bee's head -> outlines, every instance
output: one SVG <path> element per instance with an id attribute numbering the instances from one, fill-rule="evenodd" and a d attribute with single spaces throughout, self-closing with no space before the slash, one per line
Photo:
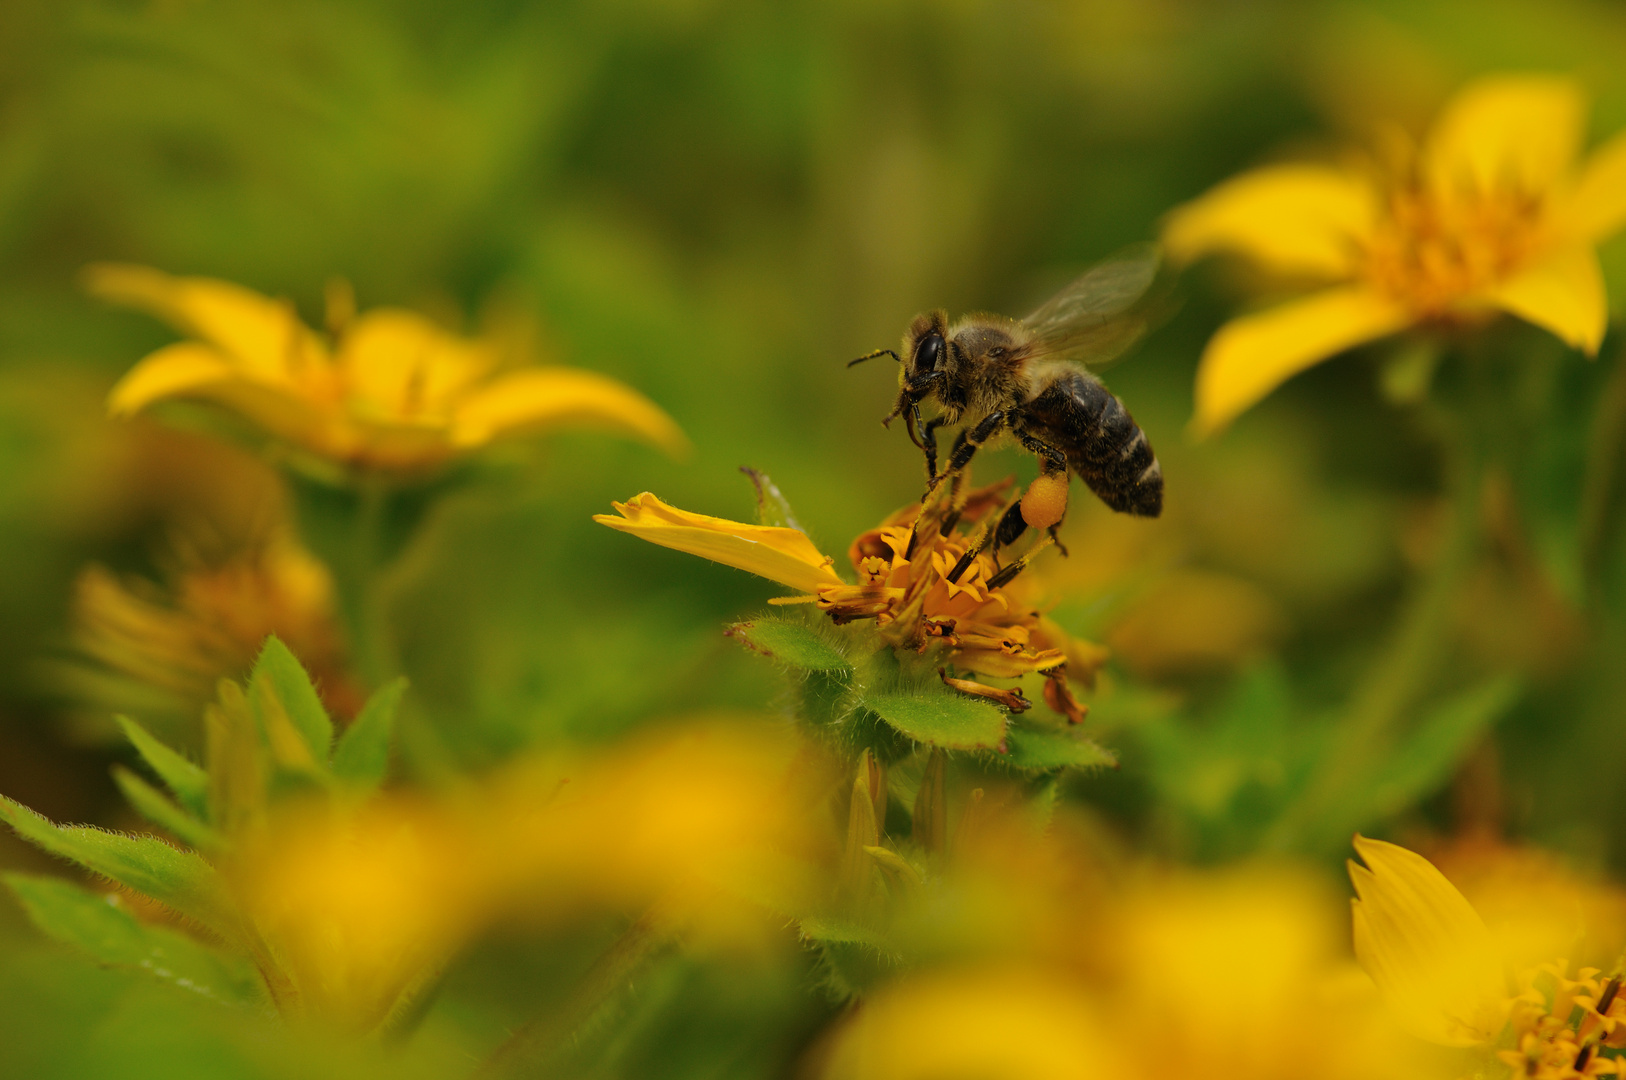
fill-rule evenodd
<path id="1" fill-rule="evenodd" d="M 943 369 L 949 355 L 946 312 L 937 311 L 916 316 L 904 338 L 904 354 L 906 358 L 900 370 L 900 386 L 907 387 L 912 383 L 918 386 L 922 381 L 921 376 Z M 915 397 L 916 402 L 925 395 Z"/>
<path id="2" fill-rule="evenodd" d="M 899 375 L 900 391 L 893 409 L 883 420 L 884 425 L 900 415 L 907 415 L 909 436 L 917 445 L 921 445 L 918 429 L 920 422 L 918 403 L 935 393 L 946 374 L 945 368 L 949 355 L 946 312 L 940 310 L 917 316 L 911 324 L 904 338 Z"/>

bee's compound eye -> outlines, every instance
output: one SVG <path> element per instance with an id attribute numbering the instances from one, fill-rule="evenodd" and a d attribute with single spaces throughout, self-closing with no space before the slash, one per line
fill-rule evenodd
<path id="1" fill-rule="evenodd" d="M 936 370 L 944 349 L 944 340 L 941 334 L 934 332 L 923 337 L 917 345 L 914 356 L 914 371 L 917 373 Z"/>

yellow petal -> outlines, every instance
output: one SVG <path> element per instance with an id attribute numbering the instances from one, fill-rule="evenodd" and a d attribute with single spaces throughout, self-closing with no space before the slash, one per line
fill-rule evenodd
<path id="1" fill-rule="evenodd" d="M 903 979 L 874 995 L 837 1033 L 817 1075 L 832 1080 L 935 1080 L 946 1077 L 979 1077 L 1025 1080 L 1132 1076 L 1103 1029 L 1098 1008 L 1077 985 L 1052 975 L 1018 971 L 983 970 L 921 975 Z"/>
<path id="2" fill-rule="evenodd" d="M 344 428 L 336 416 L 317 407 L 312 401 L 276 384 L 269 384 L 243 377 L 242 371 L 213 348 L 194 342 L 180 342 L 155 351 L 136 365 L 110 392 L 109 409 L 114 416 L 130 415 L 157 401 L 178 398 L 210 401 L 232 409 L 272 435 L 334 457 L 349 453 Z"/>
<path id="3" fill-rule="evenodd" d="M 1571 79 L 1549 76 L 1496 76 L 1479 80 L 1462 89 L 1446 106 L 1433 128 L 1426 148 L 1424 165 L 1429 183 L 1442 196 L 1509 190 L 1535 195 L 1546 193 L 1567 176 L 1576 158 L 1587 106 L 1582 89 Z"/>
<path id="4" fill-rule="evenodd" d="M 194 395 L 203 389 L 241 377 L 229 360 L 214 348 L 194 342 L 181 342 L 160 349 L 147 356 L 121 378 L 110 393 L 108 402 L 109 412 L 115 416 L 133 415 L 154 402 L 170 398 Z"/>
<path id="5" fill-rule="evenodd" d="M 1558 249 L 1489 291 L 1489 299 L 1498 306 L 1552 332 L 1571 346 L 1595 356 L 1607 328 L 1608 314 L 1606 288 L 1596 254 L 1588 244 L 1577 244 Z"/>
<path id="6" fill-rule="evenodd" d="M 96 264 L 85 269 L 87 290 L 104 299 L 145 310 L 171 323 L 176 328 L 216 346 L 231 363 L 240 365 L 245 374 L 268 381 L 283 381 L 327 364 L 325 350 L 314 334 L 299 321 L 290 303 L 271 299 L 232 283 L 203 277 L 175 277 L 151 268 L 117 264 Z"/>
<path id="7" fill-rule="evenodd" d="M 1191 427 L 1201 437 L 1220 429 L 1291 376 L 1346 349 L 1401 329 L 1412 320 L 1404 310 L 1372 291 L 1358 287 L 1330 289 L 1256 314 L 1233 319 L 1217 332 L 1204 351 L 1197 374 L 1196 413 Z"/>
<path id="8" fill-rule="evenodd" d="M 466 447 L 481 445 L 498 435 L 519 428 L 585 427 L 606 429 L 640 438 L 675 456 L 684 455 L 690 443 L 672 419 L 649 399 L 621 382 L 593 372 L 576 369 L 553 367 L 520 370 L 499 378 L 467 397 L 455 411 L 453 442 Z"/>
<path id="9" fill-rule="evenodd" d="M 1602 240 L 1618 231 L 1626 222 L 1626 130 L 1606 142 L 1589 157 L 1583 168 L 1571 200 L 1568 224 L 1574 235 L 1592 241 Z"/>
<path id="10" fill-rule="evenodd" d="M 1340 278 L 1352 274 L 1360 242 L 1371 233 L 1376 212 L 1375 192 L 1360 175 L 1314 165 L 1284 165 L 1256 169 L 1221 184 L 1201 197 L 1172 211 L 1164 225 L 1163 240 L 1172 257 L 1184 261 L 1221 250 L 1245 255 L 1277 271 Z"/>
<path id="11" fill-rule="evenodd" d="M 372 309 L 350 323 L 344 333 L 337 357 L 353 411 L 378 419 L 414 420 L 421 418 L 449 420 L 455 401 L 491 372 L 498 359 L 496 348 L 489 343 L 453 336 L 420 314 L 401 309 Z"/>
<path id="12" fill-rule="evenodd" d="M 1370 975 L 1399 1021 L 1419 1036 L 1444 1045 L 1467 1046 L 1489 1043 L 1501 1029 L 1505 1003 L 1505 982 L 1492 937 L 1485 924 L 1462 894 L 1425 858 L 1397 845 L 1356 837 L 1354 844 L 1366 867 L 1353 862 L 1348 866 L 1358 898 L 1352 902 L 1356 958 Z"/>
<path id="13" fill-rule="evenodd" d="M 832 558 L 822 555 L 802 531 L 788 528 L 751 525 L 678 510 L 645 491 L 625 503 L 611 503 L 621 516 L 594 515 L 595 521 L 654 543 L 740 569 L 810 594 L 822 586 L 839 586 L 844 584 L 831 568 Z"/>

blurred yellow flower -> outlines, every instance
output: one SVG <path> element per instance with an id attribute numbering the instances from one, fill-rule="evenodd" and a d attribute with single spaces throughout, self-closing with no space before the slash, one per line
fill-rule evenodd
<path id="1" fill-rule="evenodd" d="M 121 578 L 98 564 L 82 571 L 75 585 L 73 637 L 78 650 L 106 670 L 175 697 L 177 709 L 192 717 L 213 697 L 218 679 L 245 676 L 268 635 L 280 636 L 306 662 L 330 710 L 346 718 L 356 715 L 364 696 L 349 671 L 334 606 L 332 581 L 327 569 L 304 549 L 286 529 L 278 529 L 221 558 L 184 546 L 162 584 L 136 578 Z"/>
<path id="2" fill-rule="evenodd" d="M 87 270 L 88 289 L 106 300 L 148 310 L 191 337 L 147 355 L 113 389 L 108 404 L 113 415 L 128 416 L 164 399 L 205 399 L 236 411 L 278 439 L 341 465 L 405 473 L 423 472 L 513 431 L 564 426 L 598 427 L 639 438 L 674 454 L 684 452 L 688 442 L 671 418 L 642 395 L 614 379 L 587 371 L 555 367 L 524 367 L 501 371 L 502 352 L 493 341 L 455 337 L 415 312 L 384 307 L 353 316 L 348 289 L 329 290 L 331 343 L 302 323 L 291 305 L 219 279 L 175 277 L 144 267 L 103 264 Z"/>
<path id="3" fill-rule="evenodd" d="M 797 529 L 753 525 L 677 510 L 647 492 L 614 506 L 620 516 L 596 515 L 595 521 L 652 542 L 736 567 L 802 591 L 804 596 L 776 599 L 773 603 L 814 603 L 838 624 L 873 618 L 890 644 L 920 651 L 936 641 L 948 646 L 953 663 L 977 675 L 1008 679 L 1035 672 L 1048 676 L 1044 694 L 1051 706 L 1077 723 L 1085 714 L 1066 685 L 1067 672 L 1088 682 L 1106 658 L 1102 648 L 1073 639 L 1039 611 L 1026 580 L 1017 576 L 1025 559 L 1001 567 L 992 550 L 976 550 L 981 525 L 999 506 L 1008 482 L 971 492 L 954 510 L 947 486 L 928 504 L 907 506 L 856 539 L 848 551 L 859 582 L 847 585 L 832 569 L 833 558 L 820 553 L 809 538 Z M 987 696 L 1020 711 L 1028 704 L 1011 693 L 961 679 L 949 684 L 965 692 Z"/>
<path id="4" fill-rule="evenodd" d="M 1400 1022 L 1419 1036 L 1440 1044 L 1489 1051 L 1518 1074 L 1550 1080 L 1617 1074 L 1617 1061 L 1599 1051 L 1626 1043 L 1626 1001 L 1620 998 L 1621 972 L 1605 978 L 1598 968 L 1583 967 L 1571 974 L 1568 960 L 1555 956 L 1529 967 L 1508 969 L 1498 941 L 1463 895 L 1425 858 L 1398 846 L 1357 837 L 1356 850 L 1367 865 L 1349 864 L 1358 897 L 1353 904 L 1355 952 Z M 1565 922 L 1569 913 L 1558 912 L 1555 919 Z"/>
<path id="5" fill-rule="evenodd" d="M 1271 271 L 1326 281 L 1328 289 L 1225 324 L 1209 343 L 1197 373 L 1195 431 L 1205 435 L 1222 427 L 1293 375 L 1339 352 L 1423 321 L 1478 318 L 1497 310 L 1512 313 L 1552 332 L 1570 345 L 1594 355 L 1607 326 L 1607 299 L 1594 245 L 1626 224 L 1626 133 L 1615 136 L 1577 168 L 1586 110 L 1583 91 L 1568 78 L 1500 75 L 1471 83 L 1448 102 L 1423 145 L 1385 170 L 1290 164 L 1263 167 L 1238 176 L 1170 214 L 1163 238 L 1173 257 L 1189 260 L 1222 249 L 1240 253 Z"/>
<path id="6" fill-rule="evenodd" d="M 1413 1046 L 1390 1024 L 1357 971 L 1340 954 L 1336 902 L 1308 875 L 1285 868 L 1246 867 L 1208 873 L 1143 867 L 1103 882 L 1101 869 L 1081 864 L 1078 852 L 1064 853 L 1004 831 L 996 842 L 949 870 L 954 903 L 921 906 L 919 921 L 954 922 L 967 900 L 988 909 L 985 924 L 960 926 L 966 941 L 938 940 L 926 954 L 936 960 L 953 951 L 1002 955 L 901 976 L 862 1003 L 853 1019 L 837 1029 L 824 1051 L 820 1076 L 896 1078 L 962 1076 L 1008 1078 L 1085 1076 L 1161 1080 L 1198 1076 L 1246 1080 L 1363 1080 L 1421 1075 Z M 1014 902 L 997 915 L 991 903 L 1002 891 Z"/>

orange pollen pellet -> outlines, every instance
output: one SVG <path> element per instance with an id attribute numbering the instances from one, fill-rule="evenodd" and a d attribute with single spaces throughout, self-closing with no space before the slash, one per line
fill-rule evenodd
<path id="1" fill-rule="evenodd" d="M 1029 527 L 1037 529 L 1046 529 L 1059 523 L 1065 515 L 1068 497 L 1068 475 L 1064 472 L 1041 475 L 1030 484 L 1022 499 L 1021 508 L 1022 517 Z"/>

